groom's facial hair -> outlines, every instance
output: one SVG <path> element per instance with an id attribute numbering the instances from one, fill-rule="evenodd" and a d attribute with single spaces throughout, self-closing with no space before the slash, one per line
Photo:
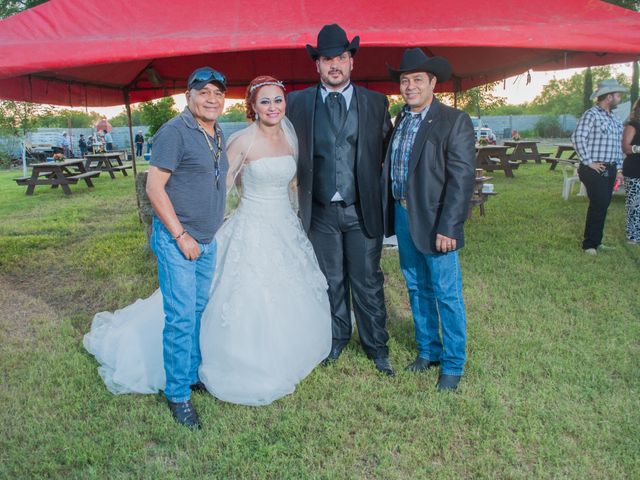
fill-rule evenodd
<path id="1" fill-rule="evenodd" d="M 350 53 L 346 52 L 338 56 L 329 58 L 325 57 L 320 57 L 316 62 L 317 70 L 320 75 L 321 81 L 328 86 L 337 87 L 343 86 L 348 84 L 350 80 L 350 75 L 353 68 L 353 58 Z"/>

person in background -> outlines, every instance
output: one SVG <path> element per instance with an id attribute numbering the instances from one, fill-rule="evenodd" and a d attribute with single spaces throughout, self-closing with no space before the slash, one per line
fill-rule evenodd
<path id="1" fill-rule="evenodd" d="M 623 131 L 622 149 L 626 156 L 623 163 L 623 174 L 626 196 L 626 209 L 627 213 L 626 224 L 626 233 L 628 245 L 638 245 L 640 242 L 640 98 L 634 104 L 631 110 L 629 119 L 626 124 Z"/>
<path id="2" fill-rule="evenodd" d="M 71 152 L 69 136 L 68 136 L 67 132 L 63 132 L 60 141 L 60 146 L 63 150 L 63 154 L 65 158 L 70 158 L 71 156 Z"/>
<path id="3" fill-rule="evenodd" d="M 82 133 L 80 135 L 78 143 L 79 149 L 80 149 L 81 157 L 84 157 L 87 151 L 87 141 Z"/>
<path id="4" fill-rule="evenodd" d="M 104 134 L 102 131 L 98 131 L 95 136 L 94 150 L 98 150 L 96 151 L 102 152 L 106 151 L 106 146 Z"/>
<path id="5" fill-rule="evenodd" d="M 144 143 L 145 142 L 143 134 L 141 130 L 139 130 L 136 135 L 135 137 L 135 141 L 134 141 L 136 148 L 136 157 L 141 157 Z"/>
<path id="6" fill-rule="evenodd" d="M 628 88 L 620 84 L 614 79 L 600 81 L 597 89 L 591 96 L 592 100 L 596 99 L 596 104 L 582 115 L 571 137 L 573 145 L 581 160 L 578 172 L 579 179 L 585 186 L 589 200 L 589 204 L 586 217 L 582 248 L 586 254 L 595 255 L 600 251 L 610 250 L 615 248 L 601 244 L 607 212 L 616 180 L 622 182 L 622 162 L 624 154 L 621 147 L 623 127 L 621 122 L 610 112 L 620 103 L 622 93 L 628 92 Z"/>
<path id="7" fill-rule="evenodd" d="M 103 130 L 105 143 L 106 151 L 108 152 L 113 151 L 113 139 L 111 133 L 106 130 Z"/>

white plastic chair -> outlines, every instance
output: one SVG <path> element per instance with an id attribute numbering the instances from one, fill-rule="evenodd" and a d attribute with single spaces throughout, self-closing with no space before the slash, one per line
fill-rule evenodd
<path id="1" fill-rule="evenodd" d="M 562 172 L 563 178 L 563 182 L 562 197 L 566 200 L 568 200 L 573 184 L 580 183 L 581 189 L 578 195 L 584 195 L 583 191 L 584 188 L 579 179 L 577 171 L 578 169 L 577 165 L 561 162 L 559 162 L 559 166 Z"/>

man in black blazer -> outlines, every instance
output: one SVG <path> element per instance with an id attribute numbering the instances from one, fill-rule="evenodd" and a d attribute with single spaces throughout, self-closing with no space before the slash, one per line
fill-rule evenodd
<path id="1" fill-rule="evenodd" d="M 467 216 L 474 183 L 475 165 L 475 137 L 471 120 L 466 113 L 442 104 L 432 95 L 437 82 L 447 81 L 452 75 L 451 65 L 442 57 L 427 57 L 420 48 L 405 49 L 399 69 L 388 68 L 393 80 L 400 83 L 400 92 L 406 104 L 396 120 L 383 168 L 383 209 L 386 235 L 397 234 L 401 269 L 406 281 L 414 322 L 418 354 L 416 360 L 406 367 L 410 371 L 423 371 L 440 364 L 440 373 L 437 385 L 440 390 L 455 390 L 463 373 L 466 359 L 466 314 L 462 291 L 461 271 L 457 252 L 464 244 L 463 224 Z"/>
<path id="2" fill-rule="evenodd" d="M 299 145 L 298 184 L 300 217 L 312 243 L 321 268 L 327 279 L 333 319 L 333 333 L 332 350 L 325 363 L 336 361 L 350 340 L 352 329 L 350 307 L 352 301 L 362 347 L 379 371 L 392 377 L 395 373 L 388 360 L 386 317 L 383 289 L 383 276 L 380 266 L 383 230 L 380 177 L 385 145 L 384 141 L 391 128 L 387 97 L 351 83 L 350 77 L 359 43 L 357 35 L 350 43 L 344 30 L 336 24 L 324 26 L 318 34 L 317 49 L 307 44 L 307 51 L 316 64 L 320 79 L 319 85 L 288 94 L 286 113 L 296 129 Z"/>

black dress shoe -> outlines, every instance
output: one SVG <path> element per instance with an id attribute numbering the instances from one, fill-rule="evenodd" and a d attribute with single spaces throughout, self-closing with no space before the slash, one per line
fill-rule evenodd
<path id="1" fill-rule="evenodd" d="M 190 399 L 189 401 L 176 403 L 168 401 L 168 405 L 173 417 L 177 423 L 195 429 L 200 429 L 201 425 L 196 411 Z"/>
<path id="2" fill-rule="evenodd" d="M 440 361 L 432 361 L 419 357 L 417 357 L 413 362 L 405 367 L 405 371 L 416 372 L 424 371 L 436 366 L 440 365 Z"/>
<path id="3" fill-rule="evenodd" d="M 190 388 L 192 392 L 199 393 L 206 393 L 207 391 L 206 386 L 200 381 L 197 382 L 197 383 L 190 385 Z"/>
<path id="4" fill-rule="evenodd" d="M 345 346 L 333 346 L 329 354 L 326 359 L 322 362 L 323 366 L 326 366 L 336 362 Z"/>
<path id="5" fill-rule="evenodd" d="M 439 377 L 437 384 L 437 389 L 440 391 L 451 391 L 456 390 L 460 381 L 461 376 L 457 375 L 453 375 L 441 374 Z"/>
<path id="6" fill-rule="evenodd" d="M 389 361 L 388 357 L 378 358 L 373 360 L 375 366 L 378 371 L 390 377 L 395 377 L 395 372 L 392 367 Z"/>

